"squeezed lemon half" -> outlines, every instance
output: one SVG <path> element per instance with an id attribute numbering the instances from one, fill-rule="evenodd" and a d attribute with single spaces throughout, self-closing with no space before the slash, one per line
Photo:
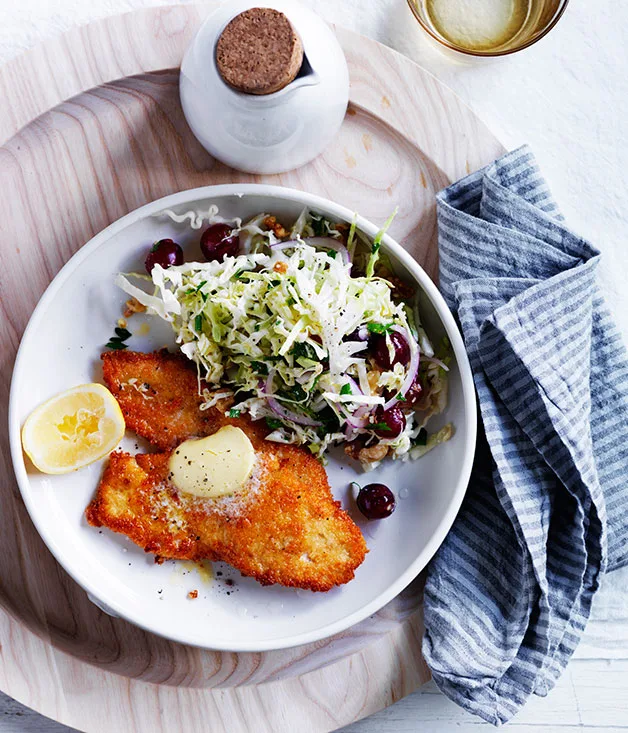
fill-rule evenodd
<path id="1" fill-rule="evenodd" d="M 27 419 L 22 430 L 22 442 L 24 450 L 32 462 L 40 471 L 50 474 L 68 473 L 83 467 L 105 456 L 117 446 L 125 433 L 125 421 L 119 406 L 113 395 L 103 385 L 93 383 L 78 386 L 57 395 L 36 408 Z"/>

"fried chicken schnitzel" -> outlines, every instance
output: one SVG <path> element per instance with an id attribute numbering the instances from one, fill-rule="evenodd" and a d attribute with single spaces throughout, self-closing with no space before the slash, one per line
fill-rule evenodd
<path id="1" fill-rule="evenodd" d="M 333 498 L 324 468 L 312 455 L 302 448 L 265 441 L 266 427 L 243 416 L 236 419 L 225 417 L 223 409 L 213 407 L 201 412 L 196 370 L 184 357 L 163 352 L 148 354 L 118 351 L 102 354 L 104 381 L 119 402 L 128 426 L 162 452 L 134 456 L 121 452 L 113 452 L 94 499 L 86 510 L 87 522 L 125 534 L 144 549 L 165 558 L 222 560 L 263 584 L 278 584 L 324 592 L 353 578 L 355 569 L 365 560 L 366 544 L 359 529 Z M 247 493 L 210 500 L 179 492 L 168 481 L 168 459 L 173 449 L 185 439 L 210 435 L 229 423 L 247 434 L 256 452 L 257 474 Z"/>

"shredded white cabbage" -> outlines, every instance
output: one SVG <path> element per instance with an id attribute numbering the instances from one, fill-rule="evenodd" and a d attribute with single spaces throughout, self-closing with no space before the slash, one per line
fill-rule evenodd
<path id="1" fill-rule="evenodd" d="M 192 262 L 164 269 L 157 264 L 151 273 L 155 290 L 151 295 L 132 283 L 129 275 L 118 275 L 116 283 L 154 314 L 171 323 L 182 352 L 198 365 L 199 375 L 209 386 L 205 408 L 216 404 L 220 398 L 234 396 L 231 413 L 248 412 L 253 420 L 264 418 L 272 429 L 268 439 L 286 443 L 306 444 L 321 457 L 330 445 L 364 436 L 368 443 L 374 441 L 375 411 L 407 382 L 409 367 L 397 362 L 389 371 L 379 369 L 368 353 L 366 339 L 371 333 L 388 334 L 400 330 L 408 336 L 412 353 L 435 353 L 416 315 L 392 298 L 392 285 L 374 272 L 381 236 L 376 237 L 364 276 L 353 276 L 351 260 L 336 248 L 322 249 L 308 244 L 301 237 L 324 236 L 338 240 L 343 234 L 326 220 L 304 211 L 292 227 L 289 244 L 282 243 L 264 227 L 265 213 L 243 225 L 235 222 L 244 254 L 209 262 Z M 427 388 L 420 412 L 406 411 L 406 428 L 395 439 L 380 438 L 394 458 L 413 456 L 417 439 L 422 443 L 422 427 L 432 414 L 443 409 L 446 399 L 446 374 L 437 364 L 428 364 L 424 370 Z M 211 205 L 207 212 L 165 213 L 176 221 L 187 221 L 197 230 L 205 220 L 218 221 L 218 209 Z M 350 236 L 354 246 L 358 237 L 352 224 Z"/>

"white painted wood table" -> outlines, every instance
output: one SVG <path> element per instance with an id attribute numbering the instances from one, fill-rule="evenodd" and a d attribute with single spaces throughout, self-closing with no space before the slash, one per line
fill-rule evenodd
<path id="1" fill-rule="evenodd" d="M 419 62 L 463 97 L 510 148 L 525 141 L 532 145 L 570 224 L 602 249 L 601 282 L 625 338 L 628 342 L 628 246 L 625 242 L 628 220 L 625 173 L 628 168 L 628 44 L 624 41 L 628 24 L 628 4 L 623 0 L 573 0 L 560 24 L 547 38 L 531 48 L 508 59 L 492 63 L 458 64 L 440 54 L 423 36 L 402 0 L 312 0 L 308 3 L 328 19 L 387 44 Z M 607 577 L 595 605 L 585 639 L 555 690 L 546 699 L 534 698 L 510 725 L 521 732 L 594 730 L 598 733 L 628 731 L 628 568 Z M 0 0 L 0 63 L 46 37 L 80 23 L 130 9 L 161 4 L 156 0 L 19 0 Z M 379 714 L 347 727 L 344 733 L 477 731 L 491 727 L 461 711 L 430 684 Z M 70 730 L 33 712 L 0 693 L 0 733 L 18 732 L 57 733 Z"/>

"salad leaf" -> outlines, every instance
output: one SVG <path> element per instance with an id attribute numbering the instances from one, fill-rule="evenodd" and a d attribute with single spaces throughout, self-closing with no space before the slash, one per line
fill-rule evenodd
<path id="1" fill-rule="evenodd" d="M 191 262 L 165 269 L 157 266 L 150 273 L 154 291 L 146 292 L 131 282 L 131 276 L 118 275 L 117 283 L 152 312 L 171 324 L 181 351 L 198 366 L 199 379 L 207 383 L 209 393 L 217 388 L 228 390 L 236 399 L 228 414 L 234 417 L 247 413 L 254 420 L 264 419 L 271 430 L 270 440 L 307 445 L 322 461 L 329 446 L 361 436 L 374 440 L 373 430 L 385 431 L 386 423 L 373 424 L 364 419 L 387 400 L 386 394 L 395 395 L 407 418 L 403 434 L 385 441 L 395 459 L 422 447 L 421 423 L 447 400 L 442 368 L 419 361 L 429 413 L 412 410 L 399 393 L 411 366 L 397 363 L 393 369 L 381 371 L 365 351 L 365 344 L 355 340 L 355 333 L 386 334 L 397 328 L 414 335 L 413 312 L 394 299 L 390 282 L 374 275 L 382 239 L 395 214 L 390 217 L 371 245 L 357 229 L 355 217 L 349 231 L 348 244 L 356 253 L 355 268 L 347 267 L 344 258 L 331 256 L 323 243 L 318 249 L 300 238 L 314 234 L 340 239 L 343 231 L 320 215 L 303 213 L 293 228 L 291 246 L 269 249 L 277 240 L 261 228 L 262 214 L 240 228 L 240 233 L 247 232 L 245 253 L 209 262 Z M 111 348 L 124 348 L 123 340 L 116 334 Z M 368 262 L 361 259 L 370 247 Z"/>
<path id="2" fill-rule="evenodd" d="M 381 242 L 386 232 L 392 223 L 398 211 L 397 207 L 386 221 L 375 237 L 372 244 L 371 253 L 367 264 L 366 275 L 367 278 L 373 278 L 375 266 L 379 258 L 379 251 L 381 247 Z"/>

